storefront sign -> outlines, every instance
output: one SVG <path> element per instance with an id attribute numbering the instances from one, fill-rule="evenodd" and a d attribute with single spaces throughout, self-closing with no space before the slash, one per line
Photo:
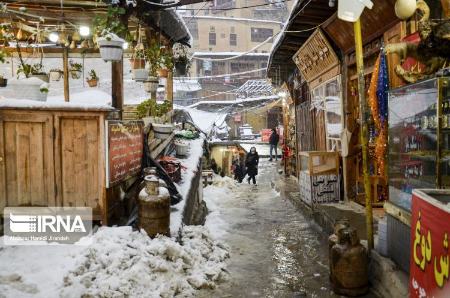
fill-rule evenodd
<path id="1" fill-rule="evenodd" d="M 130 177 L 140 173 L 143 155 L 143 147 L 144 143 L 143 130 L 144 125 L 143 122 L 137 121 L 124 122 L 120 121 L 108 121 L 107 140 L 107 187 L 112 186 Z"/>
<path id="2" fill-rule="evenodd" d="M 411 249 L 410 272 L 410 281 L 409 285 L 410 297 L 450 297 L 450 284 L 449 280 L 450 260 L 449 252 L 450 218 L 450 213 L 440 208 L 426 200 L 416 193 L 413 193 L 411 227 Z"/>

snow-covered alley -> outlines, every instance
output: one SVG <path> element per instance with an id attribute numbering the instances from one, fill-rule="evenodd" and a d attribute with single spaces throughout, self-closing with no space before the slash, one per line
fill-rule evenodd
<path id="1" fill-rule="evenodd" d="M 276 164 L 262 159 L 259 167 L 258 186 L 255 188 L 247 183 L 237 184 L 230 178 L 216 179 L 215 184 L 204 189 L 204 196 L 210 212 L 206 221 L 206 226 L 223 242 L 229 247 L 230 257 L 228 263 L 229 281 L 221 284 L 216 289 L 201 292 L 200 297 L 335 297 L 329 286 L 327 241 L 317 226 L 292 204 L 286 196 L 287 192 L 281 188 L 281 194 L 274 189 L 274 184 L 285 176 L 278 173 Z"/>

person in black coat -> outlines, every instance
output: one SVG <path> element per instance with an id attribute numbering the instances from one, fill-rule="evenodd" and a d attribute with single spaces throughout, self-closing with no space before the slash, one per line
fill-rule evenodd
<path id="1" fill-rule="evenodd" d="M 241 184 L 244 177 L 244 170 L 239 159 L 235 159 L 233 162 L 233 166 L 232 164 L 234 175 L 234 179 L 238 181 Z"/>
<path id="2" fill-rule="evenodd" d="M 257 152 L 255 147 L 251 147 L 250 152 L 247 154 L 246 159 L 245 166 L 246 164 L 248 178 L 247 179 L 247 180 L 250 185 L 250 180 L 253 180 L 253 184 L 256 185 L 256 175 L 258 174 L 258 170 L 259 156 Z"/>
<path id="3" fill-rule="evenodd" d="M 271 161 L 273 160 L 273 156 L 272 154 L 274 148 L 275 150 L 275 160 L 277 160 L 278 156 L 277 152 L 277 148 L 279 140 L 279 136 L 276 130 L 272 128 L 272 132 L 269 139 L 270 149 L 270 157 L 269 161 Z"/>

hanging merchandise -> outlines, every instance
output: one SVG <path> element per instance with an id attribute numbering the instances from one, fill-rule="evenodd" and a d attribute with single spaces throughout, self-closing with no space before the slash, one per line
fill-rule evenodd
<path id="1" fill-rule="evenodd" d="M 383 124 L 387 118 L 387 109 L 388 97 L 387 92 L 389 88 L 389 82 L 387 64 L 386 60 L 386 56 L 383 51 L 380 55 L 380 63 L 378 75 L 377 93 L 378 101 L 378 110 L 381 123 Z"/>
<path id="2" fill-rule="evenodd" d="M 380 122 L 378 115 L 379 114 L 378 109 L 377 87 L 378 83 L 378 77 L 380 62 L 380 57 L 378 57 L 375 63 L 371 79 L 370 84 L 368 91 L 368 100 L 370 108 L 375 125 L 378 131 L 381 127 Z"/>

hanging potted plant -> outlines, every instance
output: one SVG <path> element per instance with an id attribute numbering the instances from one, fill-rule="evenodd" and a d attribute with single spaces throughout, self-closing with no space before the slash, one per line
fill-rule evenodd
<path id="1" fill-rule="evenodd" d="M 51 69 L 49 72 L 50 80 L 53 81 L 59 81 L 61 79 L 63 72 L 62 70 L 58 69 Z"/>
<path id="2" fill-rule="evenodd" d="M 73 62 L 71 59 L 69 62 L 70 67 L 69 71 L 71 75 L 72 79 L 80 79 L 82 74 L 82 64 Z"/>
<path id="3" fill-rule="evenodd" d="M 127 13 L 124 7 L 113 6 L 109 5 L 108 8 L 107 13 L 103 15 L 99 15 L 94 18 L 94 28 L 98 37 L 96 40 L 99 47 L 101 56 L 104 61 L 122 61 L 123 47 L 126 41 L 121 37 L 127 38 L 129 34 L 127 26 L 122 22 L 121 17 Z"/>
<path id="4" fill-rule="evenodd" d="M 144 69 L 145 67 L 145 48 L 143 48 L 143 44 L 141 44 L 137 46 L 136 47 L 136 48 L 131 58 L 130 57 L 131 69 Z M 140 48 L 141 45 L 142 45 L 142 48 Z"/>
<path id="5" fill-rule="evenodd" d="M 133 79 L 136 81 L 142 82 L 146 80 L 148 76 L 148 70 L 145 69 L 145 50 L 143 49 L 137 49 L 134 54 L 134 58 L 130 59 L 131 62 L 132 60 L 132 67 Z"/>
<path id="6" fill-rule="evenodd" d="M 152 93 L 157 91 L 158 83 L 159 85 L 159 80 L 157 76 L 157 72 L 160 66 L 160 49 L 159 45 L 155 42 L 152 42 L 150 47 L 146 50 L 146 59 L 148 63 L 149 69 L 149 74 L 148 78 L 144 81 L 144 88 L 146 92 Z"/>
<path id="7" fill-rule="evenodd" d="M 96 87 L 98 83 L 99 78 L 98 77 L 94 69 L 91 69 L 86 80 L 90 88 L 91 87 Z"/>
<path id="8" fill-rule="evenodd" d="M 173 60 L 171 54 L 166 52 L 161 52 L 160 67 L 158 70 L 158 76 L 161 77 L 165 78 L 168 77 L 168 72 L 173 70 Z"/>
<path id="9" fill-rule="evenodd" d="M 187 47 L 181 44 L 176 44 L 173 48 L 173 63 L 175 67 L 176 75 L 179 76 L 186 76 L 186 75 L 189 70 L 191 61 L 188 55 L 188 51 Z"/>

